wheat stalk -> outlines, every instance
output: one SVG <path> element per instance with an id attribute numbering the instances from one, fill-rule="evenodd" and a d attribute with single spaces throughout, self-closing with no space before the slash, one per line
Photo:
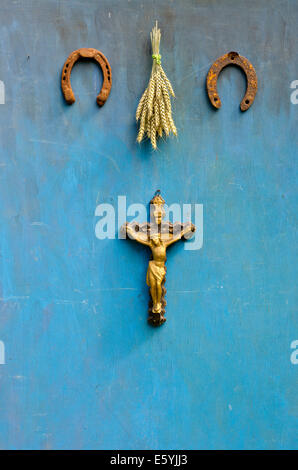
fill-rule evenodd
<path id="1" fill-rule="evenodd" d="M 144 92 L 138 105 L 136 112 L 136 120 L 140 122 L 137 140 L 140 143 L 146 135 L 151 141 L 152 147 L 156 150 L 157 146 L 156 141 L 158 137 L 162 137 L 163 131 L 167 137 L 171 131 L 177 137 L 177 130 L 172 115 L 172 111 L 170 95 L 175 96 L 172 86 L 161 65 L 161 56 L 159 53 L 161 34 L 157 21 L 150 35 L 152 47 L 152 54 L 153 62 L 150 80 L 148 86 Z"/>

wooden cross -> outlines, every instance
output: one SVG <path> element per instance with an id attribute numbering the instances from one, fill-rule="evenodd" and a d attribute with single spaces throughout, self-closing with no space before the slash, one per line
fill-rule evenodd
<path id="1" fill-rule="evenodd" d="M 146 281 L 150 289 L 149 314 L 148 320 L 151 325 L 157 326 L 161 325 L 167 320 L 164 318 L 166 302 L 165 298 L 166 290 L 164 286 L 166 278 L 166 251 L 169 246 L 178 241 L 185 238 L 189 239 L 195 231 L 195 226 L 191 223 L 182 224 L 177 222 L 173 225 L 170 221 L 164 222 L 162 220 L 165 216 L 164 206 L 165 202 L 161 196 L 158 190 L 150 203 L 151 224 L 146 222 L 141 224 L 135 223 L 127 223 L 122 226 L 122 231 L 132 239 L 151 248 L 152 256 L 148 266 Z"/>

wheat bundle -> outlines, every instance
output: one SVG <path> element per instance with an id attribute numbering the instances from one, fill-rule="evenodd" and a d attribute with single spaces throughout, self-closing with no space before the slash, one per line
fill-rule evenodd
<path id="1" fill-rule="evenodd" d="M 150 35 L 152 47 L 152 54 L 153 62 L 151 75 L 148 86 L 141 98 L 136 113 L 136 120 L 140 122 L 137 140 L 140 143 L 144 137 L 150 138 L 152 146 L 156 150 L 157 146 L 156 141 L 158 137 L 162 137 L 164 133 L 167 137 L 171 132 L 177 137 L 177 132 L 172 115 L 170 93 L 174 98 L 175 96 L 172 86 L 161 65 L 161 56 L 159 52 L 161 33 L 157 22 Z"/>

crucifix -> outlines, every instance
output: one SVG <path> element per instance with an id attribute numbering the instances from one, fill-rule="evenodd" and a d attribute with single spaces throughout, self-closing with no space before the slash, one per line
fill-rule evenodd
<path id="1" fill-rule="evenodd" d="M 146 281 L 150 292 L 149 309 L 148 311 L 149 315 L 148 322 L 155 326 L 161 325 L 167 320 L 164 318 L 166 302 L 165 298 L 166 290 L 164 286 L 166 277 L 166 251 L 169 246 L 182 239 L 189 239 L 195 231 L 195 226 L 191 223 L 182 224 L 178 222 L 174 223 L 162 221 L 165 216 L 164 206 L 165 202 L 158 190 L 153 198 L 150 202 L 150 223 L 145 222 L 141 224 L 135 223 L 127 223 L 122 226 L 122 231 L 132 239 L 151 248 L 151 259 L 148 266 Z"/>

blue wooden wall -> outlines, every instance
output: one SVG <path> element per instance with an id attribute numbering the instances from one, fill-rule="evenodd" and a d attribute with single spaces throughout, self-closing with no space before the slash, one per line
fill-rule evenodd
<path id="1" fill-rule="evenodd" d="M 0 4 L 0 80 L 5 84 L 5 103 L 0 105 L 0 267 L 0 339 L 5 347 L 5 364 L 0 366 L 0 448 L 9 449 L 184 449 L 270 449 L 297 448 L 298 407 L 297 402 L 297 366 L 290 363 L 291 341 L 298 339 L 295 244 L 297 197 L 297 106 L 291 102 L 291 82 L 297 78 L 297 2 L 293 0 L 182 0 L 85 0 L 19 0 Z M 170 249 L 167 266 L 167 324 L 156 330 L 146 324 L 148 295 L 145 278 L 149 254 L 145 248 L 123 240 L 98 240 L 95 235 L 95 209 L 100 202 L 116 205 L 118 195 L 126 195 L 128 204 L 148 202 L 158 187 L 168 202 L 204 204 L 204 245 L 200 251 L 185 251 L 180 243 Z M 151 66 L 149 32 L 157 18 L 162 29 L 161 60 L 177 94 L 174 113 L 180 137 L 161 143 L 155 154 L 148 143 L 136 145 L 135 108 L 149 78 Z M 220 77 L 219 89 L 223 104 L 219 112 L 211 108 L 205 92 L 205 78 L 212 61 L 227 51 L 236 50 L 254 63 L 259 79 L 259 90 L 252 108 L 243 114 L 238 108 L 246 87 L 241 71 L 230 66 Z M 78 63 L 73 70 L 72 85 L 78 101 L 71 108 L 64 103 L 60 87 L 61 68 L 69 52 L 81 47 L 93 47 L 102 51 L 112 64 L 113 88 L 105 107 L 99 109 L 96 103 L 101 77 L 94 63 Z"/>

